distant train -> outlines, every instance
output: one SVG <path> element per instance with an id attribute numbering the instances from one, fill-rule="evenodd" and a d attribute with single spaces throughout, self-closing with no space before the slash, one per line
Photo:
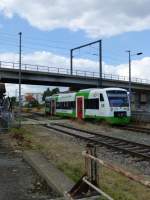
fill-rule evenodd
<path id="1" fill-rule="evenodd" d="M 129 96 L 127 90 L 119 88 L 109 88 L 99 89 L 95 88 L 97 89 L 86 89 L 78 91 L 79 92 L 62 93 L 48 97 L 46 98 L 45 103 L 45 113 L 49 115 L 55 115 L 65 117 L 77 118 L 82 119 L 88 119 L 105 120 L 110 123 L 113 124 L 126 124 L 130 122 L 131 111 L 130 110 Z"/>

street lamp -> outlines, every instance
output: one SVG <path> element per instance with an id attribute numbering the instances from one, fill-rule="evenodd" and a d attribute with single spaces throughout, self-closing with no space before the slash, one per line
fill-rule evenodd
<path id="1" fill-rule="evenodd" d="M 131 91 L 132 93 L 131 88 L 131 81 L 132 83 L 131 76 L 131 57 L 134 56 L 138 56 L 144 54 L 141 52 L 139 52 L 135 54 L 131 54 L 131 51 L 129 50 L 125 51 L 128 53 L 129 59 L 129 99 L 131 104 Z"/>
<path id="2" fill-rule="evenodd" d="M 21 100 L 21 72 L 22 58 L 21 59 L 22 53 L 22 32 L 19 32 L 19 127 L 21 127 L 21 107 L 22 109 Z"/>

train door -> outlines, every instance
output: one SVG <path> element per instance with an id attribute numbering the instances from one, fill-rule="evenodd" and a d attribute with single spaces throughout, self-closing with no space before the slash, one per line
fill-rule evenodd
<path id="1" fill-rule="evenodd" d="M 55 100 L 52 100 L 51 103 L 51 115 L 55 115 L 56 109 L 56 105 Z"/>
<path id="2" fill-rule="evenodd" d="M 77 97 L 76 100 L 76 114 L 78 119 L 83 119 L 84 117 L 84 97 Z"/>

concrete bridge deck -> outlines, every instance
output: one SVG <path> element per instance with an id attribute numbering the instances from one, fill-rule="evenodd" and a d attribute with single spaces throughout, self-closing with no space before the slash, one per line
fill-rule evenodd
<path id="1" fill-rule="evenodd" d="M 63 86 L 70 87 L 70 86 L 78 88 L 83 88 L 98 87 L 99 77 L 98 73 L 94 72 L 75 70 L 73 71 L 73 75 L 70 75 L 70 69 L 60 68 L 51 67 L 35 65 L 26 64 L 22 64 L 22 74 L 21 78 L 22 80 L 22 84 L 40 85 L 53 86 Z M 19 71 L 19 64 L 17 63 L 4 62 L 0 62 L 0 81 L 6 83 L 18 83 Z M 109 74 L 103 74 L 103 87 L 120 87 L 128 89 L 128 77 Z M 150 91 L 150 80 L 136 78 L 132 78 L 132 89 L 136 91 L 136 90 L 145 91 Z"/>

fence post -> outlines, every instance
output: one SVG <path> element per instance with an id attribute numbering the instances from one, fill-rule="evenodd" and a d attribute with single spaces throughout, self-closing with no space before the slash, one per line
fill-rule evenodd
<path id="1" fill-rule="evenodd" d="M 98 164 L 93 160 L 89 158 L 85 157 L 85 170 L 86 176 L 87 176 L 89 181 L 96 186 L 100 185 L 99 184 L 98 168 Z M 96 146 L 90 145 L 92 144 L 87 144 L 86 149 L 87 154 L 89 154 L 95 157 L 97 157 L 96 152 Z"/>

